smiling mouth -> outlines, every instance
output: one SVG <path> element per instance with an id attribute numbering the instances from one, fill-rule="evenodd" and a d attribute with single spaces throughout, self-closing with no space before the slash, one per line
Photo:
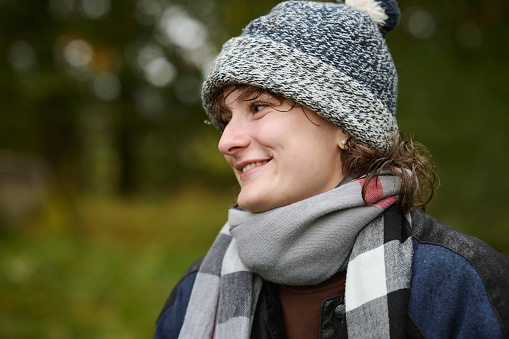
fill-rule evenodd
<path id="1" fill-rule="evenodd" d="M 267 160 L 264 161 L 254 162 L 247 165 L 243 168 L 242 169 L 242 173 L 244 173 L 249 170 L 262 165 L 266 164 L 269 161 Z"/>

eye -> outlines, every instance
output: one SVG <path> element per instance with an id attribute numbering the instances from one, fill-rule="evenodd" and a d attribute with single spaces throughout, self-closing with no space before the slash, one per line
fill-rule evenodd
<path id="1" fill-rule="evenodd" d="M 251 110 L 255 113 L 257 113 L 270 106 L 271 105 L 265 102 L 255 102 L 251 104 L 250 105 Z"/>

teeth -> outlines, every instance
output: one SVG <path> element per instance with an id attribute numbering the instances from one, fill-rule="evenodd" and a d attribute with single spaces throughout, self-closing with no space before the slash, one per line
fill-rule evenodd
<path id="1" fill-rule="evenodd" d="M 244 173 L 249 170 L 256 167 L 264 164 L 268 162 L 269 161 L 262 161 L 260 162 L 254 162 L 249 164 L 242 169 L 242 173 Z"/>

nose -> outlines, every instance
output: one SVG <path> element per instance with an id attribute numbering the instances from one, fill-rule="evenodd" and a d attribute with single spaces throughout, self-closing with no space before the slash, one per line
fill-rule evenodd
<path id="1" fill-rule="evenodd" d="M 247 131 L 245 124 L 237 116 L 233 115 L 231 120 L 226 126 L 219 141 L 218 146 L 219 151 L 225 155 L 229 155 L 232 156 L 240 152 L 244 149 L 250 144 L 250 140 L 248 136 Z"/>

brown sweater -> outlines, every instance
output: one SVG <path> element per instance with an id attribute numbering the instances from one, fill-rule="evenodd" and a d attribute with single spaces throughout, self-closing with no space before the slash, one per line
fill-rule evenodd
<path id="1" fill-rule="evenodd" d="M 318 285 L 312 286 L 299 287 L 283 285 L 279 285 L 279 296 L 283 314 L 283 319 L 286 332 L 288 339 L 307 339 L 319 337 L 321 308 L 321 304 L 325 299 L 339 295 L 344 294 L 345 290 L 346 272 L 339 272 L 329 279 Z"/>

